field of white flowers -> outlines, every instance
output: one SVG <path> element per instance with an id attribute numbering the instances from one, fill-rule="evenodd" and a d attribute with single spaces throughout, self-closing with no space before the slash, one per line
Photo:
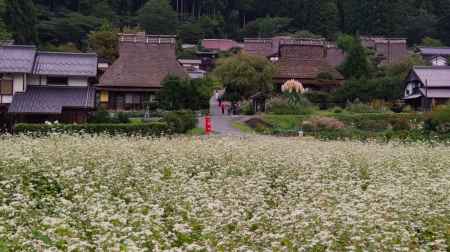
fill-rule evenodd
<path id="1" fill-rule="evenodd" d="M 39 139 L 24 137 L 5 137 L 0 140 L 0 251 L 284 251 L 450 251 L 450 147 L 419 144 L 410 145 L 345 142 L 330 142 L 257 136 L 244 139 L 226 137 L 155 139 L 116 137 L 88 137 L 55 136 Z"/>

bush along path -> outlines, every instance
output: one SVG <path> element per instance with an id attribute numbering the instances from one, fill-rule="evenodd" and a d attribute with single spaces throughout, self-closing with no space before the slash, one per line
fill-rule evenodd
<path id="1" fill-rule="evenodd" d="M 232 116 L 227 114 L 227 110 L 223 115 L 218 102 L 213 95 L 210 100 L 210 115 L 212 123 L 214 133 L 224 135 L 229 135 L 242 136 L 245 134 L 238 129 L 233 127 L 232 124 L 237 121 L 238 121 L 245 116 Z M 199 127 L 204 129 L 205 125 L 204 124 L 204 116 L 199 119 Z"/>

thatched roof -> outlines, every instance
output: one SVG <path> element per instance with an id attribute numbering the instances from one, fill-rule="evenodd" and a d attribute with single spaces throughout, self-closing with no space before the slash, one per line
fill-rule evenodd
<path id="1" fill-rule="evenodd" d="M 175 52 L 176 44 L 174 37 L 162 36 L 161 37 L 138 34 L 128 35 L 121 35 L 120 40 L 119 58 L 113 64 L 101 77 L 99 87 L 106 87 L 119 88 L 123 87 L 138 88 L 161 88 L 161 82 L 169 75 L 173 75 L 185 78 L 189 77 L 177 60 Z"/>

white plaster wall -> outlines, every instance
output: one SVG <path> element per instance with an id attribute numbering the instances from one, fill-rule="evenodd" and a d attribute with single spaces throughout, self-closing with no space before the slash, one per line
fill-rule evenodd
<path id="1" fill-rule="evenodd" d="M 24 74 L 14 74 L 13 77 L 13 93 L 15 94 L 17 92 L 23 92 L 25 91 Z"/>

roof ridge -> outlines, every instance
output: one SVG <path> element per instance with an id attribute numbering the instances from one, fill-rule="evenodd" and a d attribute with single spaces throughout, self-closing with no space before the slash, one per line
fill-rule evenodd
<path id="1" fill-rule="evenodd" d="M 63 55 L 71 55 L 88 56 L 97 56 L 97 53 L 93 52 L 89 52 L 85 53 L 81 52 L 61 52 L 43 51 L 37 51 L 37 54 L 46 54 Z"/>

